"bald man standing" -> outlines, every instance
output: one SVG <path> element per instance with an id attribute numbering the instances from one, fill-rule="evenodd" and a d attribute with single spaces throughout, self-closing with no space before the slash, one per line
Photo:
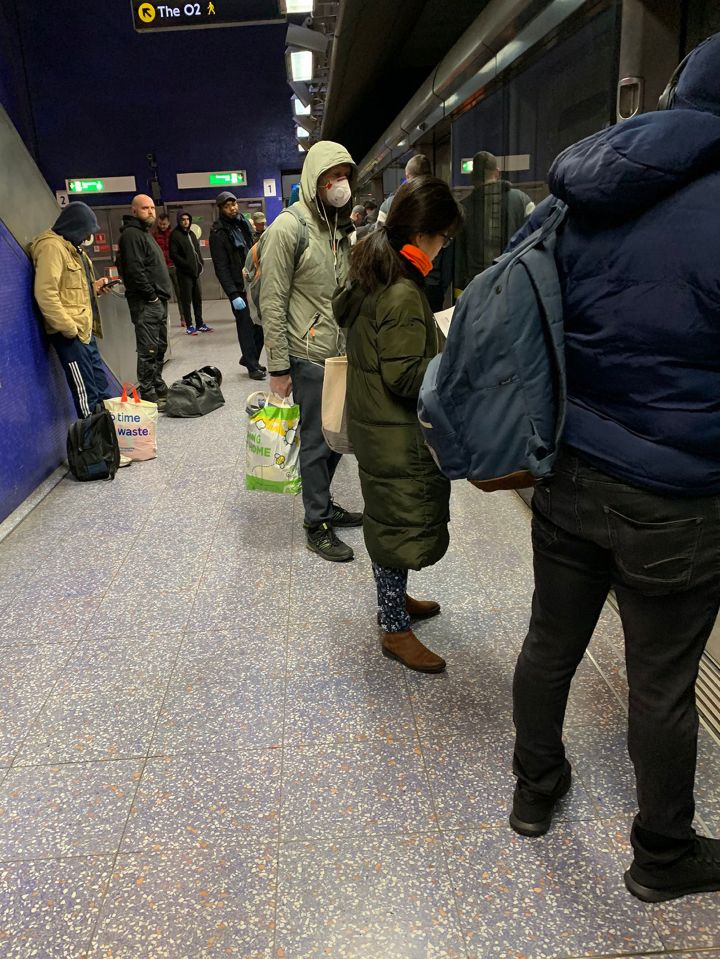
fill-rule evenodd
<path id="1" fill-rule="evenodd" d="M 172 290 L 171 281 L 162 251 L 150 233 L 156 219 L 154 201 L 148 195 L 138 195 L 132 201 L 131 214 L 124 216 L 120 235 L 118 264 L 124 284 L 132 322 L 135 328 L 137 351 L 137 374 L 138 388 L 142 399 L 157 403 L 160 411 L 165 409 L 168 387 L 161 376 L 167 344 L 167 306 Z"/>

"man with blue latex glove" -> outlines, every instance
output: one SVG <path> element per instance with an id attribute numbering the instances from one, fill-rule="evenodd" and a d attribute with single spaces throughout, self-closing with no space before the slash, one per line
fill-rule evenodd
<path id="1" fill-rule="evenodd" d="M 242 271 L 247 254 L 253 244 L 252 233 L 249 225 L 243 217 L 239 215 L 237 198 L 228 191 L 222 191 L 215 200 L 219 210 L 219 217 L 210 230 L 210 250 L 216 275 L 231 304 L 235 318 L 241 352 L 240 365 L 245 366 L 251 379 L 261 380 L 265 378 L 266 368 L 260 364 L 260 355 L 263 348 L 264 338 L 262 327 L 253 323 L 247 306 L 243 275 Z"/>

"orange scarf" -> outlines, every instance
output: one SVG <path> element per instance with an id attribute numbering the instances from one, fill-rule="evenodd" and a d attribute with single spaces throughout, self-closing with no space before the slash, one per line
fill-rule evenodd
<path id="1" fill-rule="evenodd" d="M 400 255 L 404 257 L 426 277 L 432 269 L 432 262 L 425 252 L 416 246 L 411 244 L 406 244 L 399 251 Z"/>

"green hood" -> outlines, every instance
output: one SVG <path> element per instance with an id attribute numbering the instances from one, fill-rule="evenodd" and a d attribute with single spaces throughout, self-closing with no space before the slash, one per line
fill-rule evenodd
<path id="1" fill-rule="evenodd" d="M 308 208 L 315 212 L 317 211 L 316 198 L 317 182 L 322 173 L 339 164 L 348 164 L 352 167 L 349 179 L 351 189 L 354 193 L 357 176 L 357 168 L 348 150 L 341 145 L 332 141 L 320 141 L 311 147 L 306 156 L 302 172 L 300 189 L 301 197 Z M 352 197 L 347 205 L 337 212 L 342 215 L 348 217 L 352 207 Z"/>
<path id="2" fill-rule="evenodd" d="M 357 318 L 368 295 L 359 285 L 353 285 L 338 289 L 332 300 L 333 311 L 337 324 L 346 331 L 350 328 Z"/>

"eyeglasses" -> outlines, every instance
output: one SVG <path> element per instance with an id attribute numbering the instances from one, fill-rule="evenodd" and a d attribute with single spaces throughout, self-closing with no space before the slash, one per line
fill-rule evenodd
<path id="1" fill-rule="evenodd" d="M 444 233 L 437 234 L 441 236 L 445 239 L 442 246 L 442 249 L 446 249 L 452 242 L 453 238 L 450 234 Z"/>

